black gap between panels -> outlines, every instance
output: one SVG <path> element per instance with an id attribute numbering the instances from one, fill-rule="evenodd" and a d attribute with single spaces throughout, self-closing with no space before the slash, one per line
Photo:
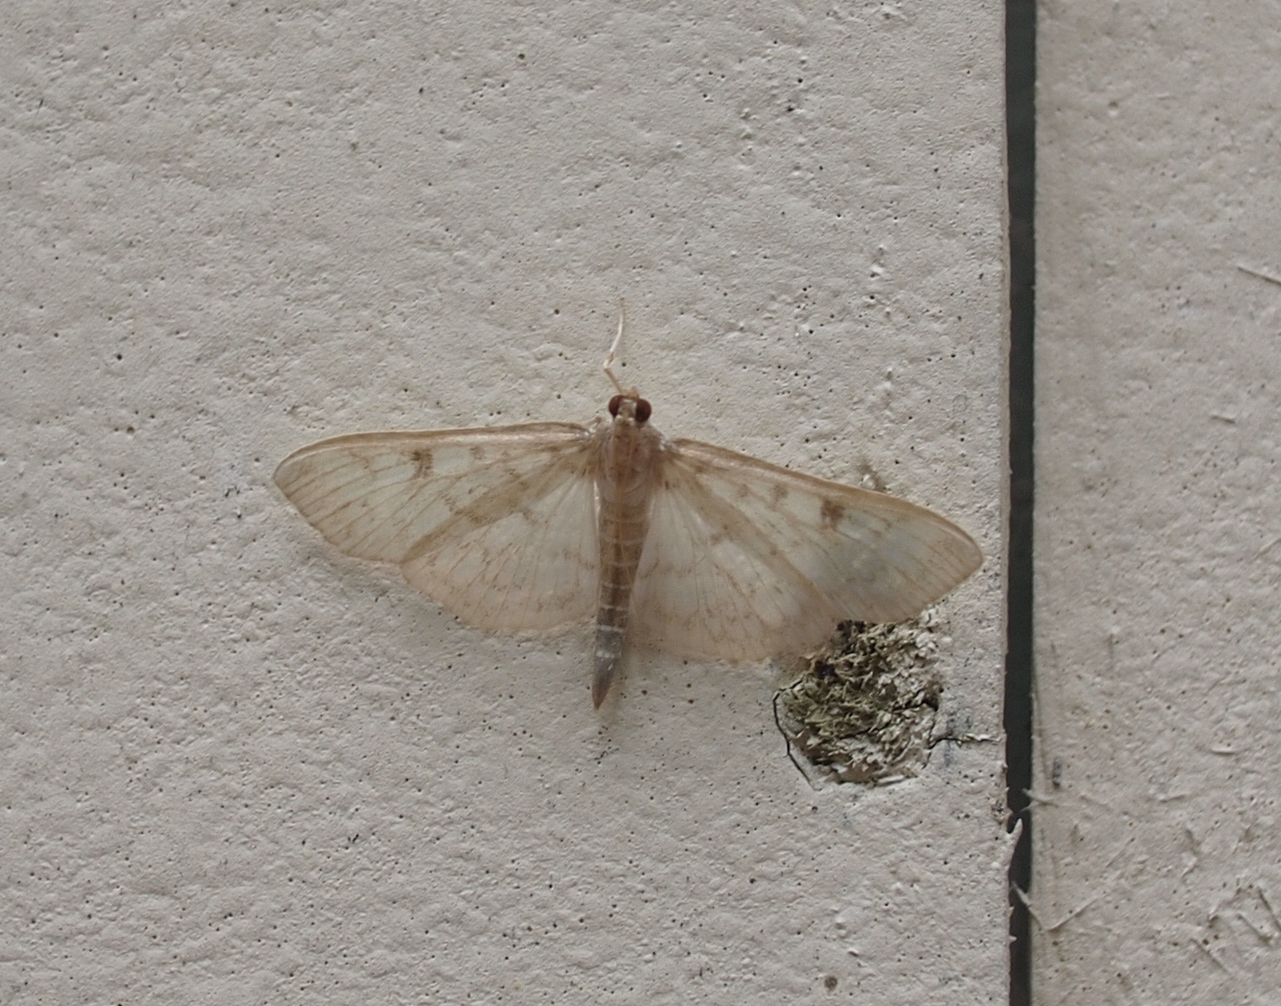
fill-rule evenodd
<path id="1" fill-rule="evenodd" d="M 1012 1006 L 1031 1006 L 1030 915 L 1020 893 L 1029 891 L 1032 877 L 1032 839 L 1029 794 L 1032 784 L 1033 586 L 1032 572 L 1034 405 L 1033 393 L 1035 138 L 1036 0 L 1006 0 L 1006 113 L 1009 205 L 1010 307 L 1009 407 L 1010 506 L 1008 535 L 1007 646 L 1004 710 L 1008 797 L 1011 827 L 1021 822 L 1022 828 L 1010 866 L 1010 972 L 1009 1001 Z"/>

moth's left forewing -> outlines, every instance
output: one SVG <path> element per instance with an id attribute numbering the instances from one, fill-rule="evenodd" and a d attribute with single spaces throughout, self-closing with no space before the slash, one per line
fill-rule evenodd
<path id="1" fill-rule="evenodd" d="M 675 440 L 664 451 L 662 484 L 656 492 L 650 530 L 636 585 L 633 636 L 638 643 L 684 655 L 748 660 L 802 650 L 823 641 L 842 618 L 881 623 L 907 619 L 960 583 L 981 565 L 981 552 L 965 532 L 937 514 L 900 499 L 807 476 L 729 450 L 689 440 Z"/>
<path id="2" fill-rule="evenodd" d="M 276 484 L 314 526 L 349 556 L 398 563 L 409 582 L 465 622 L 495 632 L 544 632 L 586 620 L 594 610 L 599 568 L 594 511 L 594 477 L 600 438 L 592 429 L 566 424 L 545 423 L 496 428 L 356 434 L 322 441 L 296 451 L 282 462 L 275 475 Z"/>

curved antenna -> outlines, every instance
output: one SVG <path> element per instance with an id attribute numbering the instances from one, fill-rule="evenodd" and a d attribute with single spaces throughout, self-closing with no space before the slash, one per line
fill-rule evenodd
<path id="1" fill-rule="evenodd" d="M 617 332 L 612 342 L 602 365 L 603 371 L 619 393 L 628 397 L 635 397 L 639 394 L 635 389 L 629 390 L 623 387 L 613 372 L 612 367 L 625 329 L 625 300 L 619 299 L 619 319 Z"/>

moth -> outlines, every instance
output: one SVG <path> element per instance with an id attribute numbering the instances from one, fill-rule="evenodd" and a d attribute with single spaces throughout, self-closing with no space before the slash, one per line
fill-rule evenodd
<path id="1" fill-rule="evenodd" d="M 615 390 L 607 412 L 587 426 L 555 422 L 446 430 L 356 433 L 320 441 L 293 452 L 276 468 L 274 482 L 307 520 L 346 555 L 398 564 L 409 583 L 463 622 L 494 633 L 554 633 L 596 617 L 592 699 L 597 708 L 605 700 L 627 643 L 684 657 L 741 663 L 803 652 L 826 640 L 839 621 L 890 622 L 908 619 L 961 583 L 981 565 L 982 553 L 966 532 L 936 513 L 898 498 L 801 474 L 731 450 L 688 439 L 668 439 L 650 424 L 651 406 L 635 389 L 624 389 L 611 370 L 619 339 L 615 338 L 603 367 Z"/>

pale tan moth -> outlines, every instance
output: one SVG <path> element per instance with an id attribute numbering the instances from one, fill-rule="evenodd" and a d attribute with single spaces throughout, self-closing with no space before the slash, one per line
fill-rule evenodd
<path id="1" fill-rule="evenodd" d="M 408 581 L 463 622 L 492 633 L 552 633 L 597 617 L 592 701 L 601 706 L 627 643 L 683 657 L 743 662 L 800 653 L 824 641 L 840 621 L 891 622 L 909 618 L 965 580 L 982 562 L 981 550 L 965 532 L 941 516 L 901 499 L 808 476 L 726 449 L 687 439 L 669 440 L 649 424 L 651 404 L 619 383 L 611 368 L 622 333 L 622 321 L 603 368 L 616 390 L 608 412 L 587 426 L 556 422 L 450 430 L 360 433 L 322 440 L 291 453 L 276 469 L 274 481 L 307 520 L 348 556 L 398 563 Z"/>

